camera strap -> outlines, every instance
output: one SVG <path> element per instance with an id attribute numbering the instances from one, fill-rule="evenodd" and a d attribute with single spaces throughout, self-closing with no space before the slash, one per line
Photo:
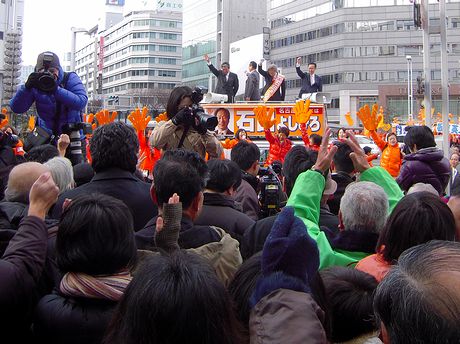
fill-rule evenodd
<path id="1" fill-rule="evenodd" d="M 183 128 L 185 129 L 184 130 L 180 140 L 177 149 L 182 148 L 184 142 L 190 128 L 191 127 L 187 126 Z"/>

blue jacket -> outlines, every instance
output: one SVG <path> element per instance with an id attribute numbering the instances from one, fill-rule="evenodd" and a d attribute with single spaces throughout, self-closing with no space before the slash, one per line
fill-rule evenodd
<path id="1" fill-rule="evenodd" d="M 62 133 L 62 126 L 67 123 L 82 122 L 82 112 L 88 100 L 85 89 L 80 79 L 77 74 L 73 72 L 69 73 L 65 88 L 60 86 L 64 77 L 64 73 L 61 67 L 59 69 L 58 86 L 56 91 L 52 94 L 43 92 L 35 88 L 28 90 L 22 84 L 10 103 L 10 107 L 14 113 L 23 113 L 27 111 L 35 101 L 38 114 L 38 118 L 37 125 L 47 130 L 50 134 L 59 135 Z M 61 103 L 60 117 L 56 119 L 56 102 Z"/>

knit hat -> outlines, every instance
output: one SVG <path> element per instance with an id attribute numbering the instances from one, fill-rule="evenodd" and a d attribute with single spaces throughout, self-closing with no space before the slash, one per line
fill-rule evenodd
<path id="1" fill-rule="evenodd" d="M 37 63 L 35 67 L 35 72 L 37 72 L 42 69 L 45 68 L 45 69 L 52 68 L 60 68 L 60 62 L 58 56 L 52 52 L 48 51 L 47 51 L 40 54 L 37 59 Z"/>

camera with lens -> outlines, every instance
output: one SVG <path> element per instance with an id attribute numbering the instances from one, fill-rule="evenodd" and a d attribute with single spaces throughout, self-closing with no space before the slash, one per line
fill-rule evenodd
<path id="1" fill-rule="evenodd" d="M 201 134 L 205 134 L 207 130 L 214 131 L 218 123 L 218 120 L 216 116 L 207 114 L 204 110 L 199 104 L 208 90 L 202 86 L 197 86 L 193 90 L 191 98 L 193 103 L 191 107 L 193 116 L 195 120 L 193 126 L 195 130 Z"/>
<path id="2" fill-rule="evenodd" d="M 261 218 L 266 217 L 274 215 L 279 212 L 282 204 L 281 203 L 282 185 L 278 175 L 280 175 L 282 171 L 282 166 L 279 162 L 274 162 L 273 165 L 266 167 L 260 167 L 258 175 L 260 180 L 259 187 L 260 187 L 259 200 L 261 207 Z"/>
<path id="3" fill-rule="evenodd" d="M 43 67 L 46 69 L 42 72 L 38 72 L 38 78 L 36 83 L 38 89 L 45 92 L 49 92 L 53 90 L 56 86 L 56 81 L 53 74 L 49 71 L 48 70 L 49 65 L 51 64 L 55 56 L 51 53 L 45 53 L 43 57 Z"/>
<path id="4" fill-rule="evenodd" d="M 66 134 L 70 134 L 71 132 L 78 131 L 82 130 L 84 135 L 91 134 L 92 134 L 92 126 L 90 123 L 82 122 L 77 122 L 73 123 L 69 123 L 65 124 L 62 128 L 62 132 Z"/>

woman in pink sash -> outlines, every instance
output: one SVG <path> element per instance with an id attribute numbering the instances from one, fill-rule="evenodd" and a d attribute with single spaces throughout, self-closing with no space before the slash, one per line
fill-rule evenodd
<path id="1" fill-rule="evenodd" d="M 265 79 L 265 85 L 261 93 L 263 98 L 263 102 L 272 101 L 284 101 L 285 97 L 285 92 L 286 88 L 285 81 L 285 77 L 278 73 L 278 69 L 276 65 L 272 64 L 268 66 L 267 72 L 262 69 L 263 58 L 258 65 L 258 71 Z"/>

